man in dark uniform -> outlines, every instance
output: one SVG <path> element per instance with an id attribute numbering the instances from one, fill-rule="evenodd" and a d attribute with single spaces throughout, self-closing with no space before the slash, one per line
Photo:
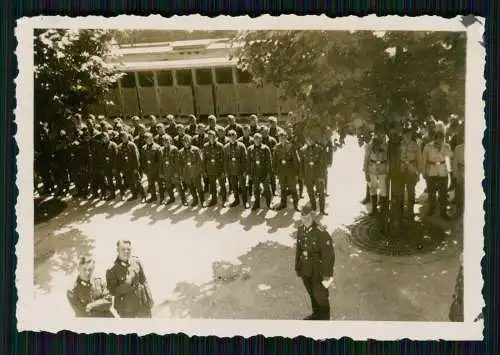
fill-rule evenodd
<path id="1" fill-rule="evenodd" d="M 69 153 L 70 143 L 67 136 L 65 131 L 61 130 L 55 140 L 55 145 L 53 155 L 53 163 L 54 179 L 57 186 L 56 196 L 64 195 L 68 192 L 70 183 L 69 176 Z"/>
<path id="2" fill-rule="evenodd" d="M 157 120 L 156 116 L 152 115 L 149 116 L 150 120 L 150 123 L 148 129 L 147 129 L 152 135 L 154 138 L 157 134 Z"/>
<path id="3" fill-rule="evenodd" d="M 121 179 L 119 175 L 118 164 L 118 145 L 110 140 L 107 132 L 102 134 L 102 145 L 100 155 L 101 155 L 100 160 L 102 163 L 103 173 L 106 179 L 106 185 L 103 191 L 107 188 L 110 193 L 107 199 L 110 200 L 116 197 L 115 193 L 116 187 L 114 181 L 115 180 L 120 189 L 123 189 L 121 185 Z"/>
<path id="4" fill-rule="evenodd" d="M 191 137 L 188 135 L 184 135 L 183 139 L 184 146 L 180 151 L 180 163 L 183 179 L 189 190 L 192 197 L 191 207 L 194 207 L 198 205 L 203 206 L 204 202 L 204 195 L 201 178 L 203 171 L 203 162 L 201 150 L 191 144 Z"/>
<path id="5" fill-rule="evenodd" d="M 301 122 L 298 122 L 292 125 L 292 143 L 297 152 L 300 158 L 300 149 L 304 146 L 305 142 L 305 138 L 302 125 L 301 126 Z M 299 194 L 299 198 L 303 199 L 303 189 L 304 185 L 302 177 L 301 177 L 299 173 L 298 181 L 298 185 L 299 189 L 298 194 Z M 289 114 L 289 117 L 294 115 Z"/>
<path id="6" fill-rule="evenodd" d="M 274 209 L 279 210 L 286 208 L 287 202 L 288 190 L 291 193 L 295 210 L 299 211 L 298 208 L 298 198 L 296 186 L 296 180 L 300 167 L 298 155 L 291 143 L 287 141 L 287 136 L 284 130 L 278 133 L 280 142 L 277 145 L 274 150 L 273 160 L 274 170 L 278 177 L 280 185 L 280 193 L 281 197 L 280 204 Z"/>
<path id="7" fill-rule="evenodd" d="M 203 124 L 198 124 L 197 127 L 196 137 L 195 135 L 192 140 L 192 144 L 202 150 L 205 145 L 205 144 L 209 142 L 209 140 L 208 136 L 205 131 L 205 125 Z M 207 176 L 205 175 L 202 177 L 203 181 L 204 193 L 208 192 L 209 185 L 209 181 Z"/>
<path id="8" fill-rule="evenodd" d="M 254 136 L 254 144 L 248 148 L 249 174 L 253 182 L 253 187 L 255 200 L 251 210 L 256 210 L 260 208 L 261 188 L 261 184 L 263 185 L 267 208 L 270 208 L 271 200 L 271 194 L 269 184 L 272 171 L 272 157 L 271 152 L 268 146 L 262 144 L 262 138 L 261 134 L 257 133 Z"/>
<path id="9" fill-rule="evenodd" d="M 67 298 L 77 317 L 113 318 L 114 315 L 111 310 L 112 302 L 112 296 L 107 289 L 105 281 L 101 278 L 94 277 L 93 274 L 95 266 L 95 261 L 89 257 L 81 257 L 78 263 L 78 276 L 72 288 L 67 291 Z"/>
<path id="10" fill-rule="evenodd" d="M 132 122 L 132 126 L 130 132 L 133 137 L 134 137 L 138 136 L 140 132 L 139 133 L 140 118 L 137 116 L 132 116 L 131 120 Z"/>
<path id="11" fill-rule="evenodd" d="M 260 133 L 261 126 L 258 123 L 258 117 L 255 115 L 251 115 L 250 118 L 250 125 L 249 123 L 250 128 L 250 132 L 252 137 L 257 133 Z"/>
<path id="12" fill-rule="evenodd" d="M 278 140 L 278 136 L 280 131 L 283 131 L 283 129 L 278 126 L 277 122 L 277 118 L 274 116 L 270 116 L 268 120 L 269 120 L 270 125 L 269 130 L 269 135 L 275 139 L 276 140 Z"/>
<path id="13" fill-rule="evenodd" d="M 330 127 L 327 127 L 327 129 L 324 136 L 323 137 L 323 141 L 322 143 L 325 151 L 326 159 L 327 169 L 325 169 L 325 195 L 329 197 L 328 190 L 328 168 L 332 166 L 333 162 L 333 153 L 334 149 L 332 141 L 332 135 Z"/>
<path id="14" fill-rule="evenodd" d="M 320 213 L 324 215 L 328 215 L 325 211 L 325 177 L 326 161 L 324 151 L 322 147 L 318 143 L 313 141 L 309 136 L 306 140 L 306 144 L 300 149 L 301 175 L 305 184 L 310 201 L 312 210 L 316 210 L 316 192 L 318 194 Z"/>
<path id="15" fill-rule="evenodd" d="M 150 197 L 147 202 L 150 203 L 157 201 L 157 193 L 156 184 L 160 182 L 158 180 L 159 174 L 159 170 L 161 158 L 161 147 L 153 141 L 153 135 L 148 131 L 145 135 L 146 144 L 142 148 L 141 162 L 142 170 L 146 174 L 148 182 L 148 189 L 151 196 Z"/>
<path id="16" fill-rule="evenodd" d="M 185 132 L 192 137 L 194 137 L 197 133 L 197 119 L 195 115 L 190 114 L 188 118 L 188 122 L 189 122 L 188 126 L 186 128 Z M 202 147 L 198 147 L 201 149 L 202 149 Z"/>
<path id="17" fill-rule="evenodd" d="M 262 144 L 266 145 L 270 150 L 271 154 L 271 158 L 273 158 L 274 149 L 277 144 L 277 140 L 269 135 L 270 129 L 266 126 L 262 126 L 261 128 L 262 140 Z M 269 180 L 270 178 L 270 183 L 271 191 L 273 196 L 276 196 L 276 192 L 277 188 L 276 183 L 276 179 L 275 172 L 271 170 Z"/>
<path id="18" fill-rule="evenodd" d="M 227 136 L 230 130 L 234 130 L 236 133 L 238 138 L 242 136 L 243 135 L 243 131 L 241 125 L 237 124 L 234 115 L 228 115 L 228 121 L 229 123 L 227 127 L 226 125 L 225 132 Z"/>
<path id="19" fill-rule="evenodd" d="M 229 138 L 226 136 L 226 132 L 223 127 L 219 126 L 218 126 L 215 132 L 217 137 L 216 137 L 218 142 L 219 142 L 225 146 L 228 142 L 229 144 Z"/>
<path id="20" fill-rule="evenodd" d="M 122 131 L 121 136 L 122 142 L 119 148 L 119 154 L 120 156 L 122 173 L 125 178 L 126 183 L 132 192 L 132 196 L 129 199 L 129 201 L 134 200 L 138 198 L 138 191 L 141 195 L 142 199 L 146 199 L 146 194 L 141 181 L 142 177 L 140 173 L 140 160 L 139 151 L 135 143 L 129 140 L 129 134 Z M 122 191 L 122 195 L 124 195 L 124 191 Z"/>
<path id="21" fill-rule="evenodd" d="M 335 260 L 335 255 L 331 237 L 324 226 L 320 225 L 315 219 L 315 214 L 309 206 L 305 206 L 301 211 L 302 217 L 302 223 L 299 227 L 297 234 L 295 266 L 295 270 L 298 276 L 301 277 L 305 287 L 310 297 L 313 313 L 304 319 L 308 320 L 330 320 L 329 288 L 333 281 L 333 272 Z"/>
<path id="22" fill-rule="evenodd" d="M 177 126 L 173 115 L 169 114 L 166 118 L 167 124 L 165 128 L 165 133 L 169 135 L 173 139 L 178 133 Z"/>
<path id="23" fill-rule="evenodd" d="M 106 276 L 107 284 L 110 292 L 114 297 L 114 307 L 121 318 L 151 318 L 151 310 L 153 306 L 153 301 L 149 286 L 140 260 L 136 257 L 131 256 L 131 242 L 127 240 L 119 240 L 117 243 L 117 251 L 118 255 L 112 267 L 106 271 Z"/>
<path id="24" fill-rule="evenodd" d="M 208 130 L 212 130 L 217 133 L 217 132 L 221 127 L 224 131 L 223 127 L 217 124 L 217 119 L 215 115 L 210 115 L 208 118 Z"/>
<path id="25" fill-rule="evenodd" d="M 174 138 L 173 140 L 173 144 L 180 150 L 184 147 L 184 138 L 186 135 L 185 131 L 185 127 L 181 124 L 178 124 L 177 127 L 177 134 Z"/>
<path id="26" fill-rule="evenodd" d="M 238 139 L 237 141 L 243 144 L 247 150 L 253 143 L 253 139 L 251 135 L 251 130 L 249 125 L 243 125 L 242 128 L 243 132 L 243 136 L 239 138 Z M 245 188 L 247 191 L 247 195 L 250 196 L 252 195 L 252 187 L 253 183 L 250 177 L 248 176 L 249 177 L 245 177 Z"/>
<path id="27" fill-rule="evenodd" d="M 91 135 L 90 142 L 90 152 L 89 161 L 90 167 L 89 171 L 91 180 L 90 183 L 92 196 L 95 198 L 104 198 L 104 190 L 99 195 L 99 189 L 104 186 L 104 182 L 105 178 L 103 174 L 102 167 L 102 161 L 100 161 L 99 151 L 102 150 L 102 135 L 100 131 L 93 129 Z"/>
<path id="28" fill-rule="evenodd" d="M 217 201 L 217 181 L 218 181 L 220 188 L 223 204 L 226 202 L 227 196 L 224 175 L 224 146 L 220 143 L 216 141 L 215 132 L 208 131 L 209 142 L 204 145 L 203 150 L 204 172 L 208 179 L 209 190 L 212 197 L 206 207 L 210 207 L 216 205 Z"/>
<path id="29" fill-rule="evenodd" d="M 139 150 L 139 154 L 142 155 L 143 151 L 142 150 L 144 146 L 146 143 L 146 136 L 147 130 L 145 125 L 143 124 L 139 124 L 136 129 L 137 135 L 134 136 L 133 140 Z"/>
<path id="30" fill-rule="evenodd" d="M 184 205 L 186 204 L 186 199 L 183 188 L 180 183 L 180 178 L 179 151 L 177 147 L 172 144 L 172 139 L 169 135 L 165 135 L 162 137 L 163 143 L 160 167 L 159 171 L 160 189 L 160 199 L 163 203 L 165 191 L 168 193 L 169 197 L 168 201 L 166 202 L 167 206 L 175 201 L 174 192 L 174 186 L 175 186 Z"/>
<path id="31" fill-rule="evenodd" d="M 47 122 L 41 122 L 40 124 L 38 138 L 36 146 L 37 146 L 38 157 L 37 161 L 39 169 L 43 184 L 43 192 L 47 194 L 51 192 L 54 187 L 54 183 L 50 167 L 51 155 L 50 133 Z"/>
<path id="32" fill-rule="evenodd" d="M 240 142 L 236 142 L 237 135 L 235 131 L 232 130 L 228 131 L 230 142 L 224 146 L 224 171 L 228 176 L 230 188 L 234 196 L 234 201 L 229 205 L 232 207 L 238 206 L 240 202 L 240 193 L 242 196 L 243 207 L 247 208 L 248 197 L 246 188 L 245 187 L 245 182 L 247 158 L 247 154 L 245 146 Z"/>
<path id="33" fill-rule="evenodd" d="M 158 123 L 156 126 L 156 135 L 154 135 L 154 139 L 153 137 L 155 143 L 161 146 L 162 144 L 162 137 L 166 134 L 165 130 L 165 126 L 161 123 Z"/>

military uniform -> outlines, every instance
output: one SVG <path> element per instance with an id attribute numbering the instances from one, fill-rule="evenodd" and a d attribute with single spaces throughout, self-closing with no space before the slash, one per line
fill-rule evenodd
<path id="1" fill-rule="evenodd" d="M 140 171 L 140 160 L 139 151 L 136 145 L 133 142 L 129 141 L 121 144 L 119 148 L 119 154 L 121 162 L 121 170 L 124 177 L 126 183 L 132 192 L 132 199 L 136 199 L 139 191 L 141 194 L 142 198 L 146 197 L 145 191 L 141 181 L 142 177 Z M 122 195 L 124 192 L 122 190 Z"/>
<path id="2" fill-rule="evenodd" d="M 243 136 L 243 129 L 241 125 L 237 123 L 233 124 L 231 124 L 227 126 L 226 125 L 225 132 L 227 136 L 229 134 L 227 133 L 231 130 L 234 130 L 236 133 L 238 138 Z"/>
<path id="3" fill-rule="evenodd" d="M 99 153 L 102 148 L 102 134 L 99 132 L 94 132 L 92 137 L 90 140 L 90 152 L 89 159 L 91 179 L 91 190 L 94 197 L 99 196 L 99 189 L 104 186 L 105 179 L 104 174 L 102 168 L 102 162 L 100 159 Z M 101 190 L 101 195 L 104 196 L 104 191 Z"/>
<path id="4" fill-rule="evenodd" d="M 118 314 L 123 318 L 150 318 L 153 301 L 144 271 L 139 259 L 135 257 L 131 257 L 131 259 L 127 262 L 122 261 L 117 258 L 111 268 L 107 270 L 106 275 L 107 284 L 110 292 L 114 297 L 114 306 Z M 130 281 L 126 281 L 128 277 Z"/>
<path id="5" fill-rule="evenodd" d="M 54 177 L 55 182 L 57 186 L 57 195 L 62 194 L 69 189 L 70 182 L 69 177 L 69 149 L 70 143 L 66 135 L 62 135 L 57 137 L 55 143 L 55 148 L 52 157 Z"/>
<path id="6" fill-rule="evenodd" d="M 165 126 L 165 133 L 167 134 L 173 138 L 178 135 L 176 124 L 174 123 L 170 124 Z"/>
<path id="7" fill-rule="evenodd" d="M 227 198 L 227 194 L 224 176 L 224 148 L 221 143 L 214 141 L 214 143 L 209 142 L 204 145 L 203 150 L 204 173 L 208 178 L 209 191 L 211 195 L 211 201 L 209 202 L 209 206 L 215 205 L 217 200 L 217 191 L 216 182 L 219 182 L 222 199 L 224 204 Z"/>
<path id="8" fill-rule="evenodd" d="M 50 166 L 51 156 L 51 148 L 49 134 L 49 129 L 46 127 L 40 127 L 40 133 L 38 136 L 37 146 L 37 150 L 39 153 L 37 163 L 38 170 L 42 179 L 44 192 L 48 193 L 53 190 L 54 184 L 53 178 Z"/>
<path id="9" fill-rule="evenodd" d="M 251 136 L 242 136 L 237 139 L 237 141 L 243 143 L 246 149 L 247 148 L 253 144 L 253 140 Z"/>
<path id="10" fill-rule="evenodd" d="M 99 160 L 102 162 L 103 173 L 106 179 L 106 187 L 110 192 L 110 198 L 115 198 L 115 193 L 116 187 L 114 181 L 114 179 L 121 190 L 122 188 L 121 183 L 121 179 L 119 175 L 118 164 L 118 145 L 111 141 L 106 142 L 108 143 L 102 143 L 101 148 L 100 154 L 101 156 Z"/>
<path id="11" fill-rule="evenodd" d="M 99 278 L 93 278 L 88 281 L 84 281 L 78 276 L 71 290 L 67 290 L 67 298 L 77 317 L 113 318 L 114 316 L 110 309 L 112 305 L 112 296 L 109 292 L 103 279 Z M 92 306 L 90 312 L 86 312 L 86 308 L 90 303 Z"/>
<path id="12" fill-rule="evenodd" d="M 282 127 L 276 126 L 271 125 L 269 128 L 269 136 L 275 139 L 276 141 L 278 138 L 278 136 L 281 131 L 283 131 Z"/>
<path id="13" fill-rule="evenodd" d="M 70 145 L 69 156 L 69 160 L 70 172 L 71 178 L 75 185 L 75 192 L 74 197 L 78 197 L 85 196 L 87 192 L 86 180 L 85 176 L 87 172 L 85 168 L 85 163 L 88 158 L 88 154 L 85 149 L 85 146 L 81 144 L 82 142 L 81 137 L 73 141 Z"/>
<path id="14" fill-rule="evenodd" d="M 311 319 L 320 320 L 330 320 L 330 314 L 329 294 L 328 289 L 323 286 L 322 281 L 326 278 L 333 277 L 333 271 L 335 260 L 335 255 L 331 238 L 329 234 L 324 227 L 314 222 L 309 229 L 302 225 L 300 226 L 297 235 L 296 253 L 295 262 L 295 270 L 298 276 L 302 278 L 303 282 L 311 300 L 313 313 Z"/>
<path id="15" fill-rule="evenodd" d="M 262 139 L 262 144 L 263 144 L 269 147 L 271 154 L 271 158 L 273 158 L 274 150 L 275 146 L 276 147 L 277 143 L 276 139 L 269 135 L 270 136 L 263 136 Z M 270 183 L 271 191 L 273 195 L 276 195 L 277 186 L 276 183 L 276 178 L 275 171 L 271 170 L 269 178 Z"/>
<path id="16" fill-rule="evenodd" d="M 419 171 L 421 156 L 421 149 L 418 143 L 413 139 L 407 143 L 403 142 L 400 143 L 399 152 L 399 164 L 396 168 L 398 169 L 394 183 L 396 186 L 396 191 L 399 192 L 396 197 L 398 211 L 397 214 L 399 215 L 403 214 L 405 190 L 407 192 L 408 198 L 408 212 L 410 216 L 413 216 L 413 211 L 415 203 L 415 187 L 419 179 Z"/>
<path id="17" fill-rule="evenodd" d="M 272 157 L 271 152 L 268 146 L 261 144 L 259 146 L 255 145 L 250 146 L 248 150 L 249 174 L 253 182 L 254 197 L 255 199 L 252 209 L 254 210 L 260 208 L 261 188 L 261 184 L 263 185 L 266 202 L 268 209 L 270 206 L 271 200 L 270 181 L 270 177 L 272 173 Z"/>
<path id="18" fill-rule="evenodd" d="M 198 134 L 193 137 L 192 144 L 200 149 L 203 149 L 206 143 L 210 142 L 209 141 L 208 135 L 204 133 L 205 134 Z"/>
<path id="19" fill-rule="evenodd" d="M 305 144 L 300 150 L 301 176 L 305 184 L 310 201 L 312 209 L 316 211 L 316 196 L 315 192 L 318 193 L 319 207 L 321 213 L 325 213 L 325 178 L 326 162 L 324 150 L 319 144 L 313 144 L 309 145 Z"/>
<path id="20" fill-rule="evenodd" d="M 464 199 L 465 177 L 465 170 L 464 147 L 464 143 L 457 145 L 453 153 L 453 167 L 452 169 L 455 181 L 455 198 L 457 210 L 457 215 L 459 216 L 463 213 L 464 205 Z"/>
<path id="21" fill-rule="evenodd" d="M 141 134 L 134 137 L 133 141 L 137 147 L 139 151 L 139 153 L 141 156 L 143 152 L 143 148 L 146 143 L 146 139 L 145 134 Z M 141 171 L 142 173 L 142 168 Z"/>
<path id="22" fill-rule="evenodd" d="M 197 131 L 197 124 L 195 123 L 193 124 L 191 124 L 186 127 L 185 133 L 193 137 L 196 135 Z M 199 147 L 200 149 L 203 147 Z"/>
<path id="23" fill-rule="evenodd" d="M 298 209 L 298 198 L 296 186 L 296 180 L 300 167 L 298 155 L 291 143 L 287 142 L 285 143 L 279 143 L 274 150 L 273 160 L 274 170 L 278 177 L 280 185 L 280 190 L 281 199 L 279 209 L 286 207 L 288 191 L 290 191 L 293 199 L 293 203 L 296 210 Z"/>
<path id="24" fill-rule="evenodd" d="M 293 133 L 291 137 L 291 141 L 294 148 L 297 152 L 297 153 L 300 157 L 300 149 L 304 146 L 305 142 L 305 138 L 303 133 L 303 129 L 296 124 L 293 129 Z M 303 196 L 303 180 L 299 173 L 298 179 L 297 180 L 299 189 L 298 193 L 300 198 L 304 197 Z"/>
<path id="25" fill-rule="evenodd" d="M 157 197 L 157 193 L 156 184 L 160 182 L 158 181 L 159 175 L 159 170 L 161 159 L 161 147 L 155 143 L 150 144 L 145 144 L 142 149 L 141 161 L 142 171 L 146 174 L 148 182 L 148 189 L 151 196 L 150 201 L 156 201 Z"/>
<path id="26" fill-rule="evenodd" d="M 329 136 L 324 140 L 323 144 L 325 151 L 326 159 L 327 169 L 325 169 L 325 192 L 327 195 L 328 189 L 328 168 L 332 166 L 333 162 L 333 155 L 334 149 L 331 137 Z"/>
<path id="27" fill-rule="evenodd" d="M 231 206 L 237 206 L 240 202 L 240 194 L 241 194 L 243 204 L 246 208 L 246 204 L 248 201 L 247 191 L 245 187 L 247 167 L 247 152 L 245 146 L 240 142 L 236 142 L 234 143 L 229 143 L 224 146 L 224 170 L 228 176 L 230 188 L 234 195 L 235 199 Z"/>
<path id="28" fill-rule="evenodd" d="M 260 133 L 261 131 L 261 126 L 257 124 L 258 125 L 250 125 L 250 131 L 252 136 L 257 133 Z"/>
<path id="29" fill-rule="evenodd" d="M 171 144 L 172 145 L 162 147 L 161 154 L 161 159 L 159 171 L 160 189 L 160 200 L 163 201 L 165 192 L 166 190 L 170 198 L 168 199 L 167 204 L 173 203 L 175 199 L 174 194 L 174 186 L 175 186 L 179 194 L 182 203 L 185 204 L 186 200 L 184 191 L 181 185 L 179 176 L 180 172 L 179 157 L 179 150 L 175 145 Z"/>
<path id="30" fill-rule="evenodd" d="M 374 214 L 377 212 L 378 200 L 378 196 L 380 196 L 380 200 L 383 213 L 386 213 L 388 208 L 387 201 L 387 177 L 389 173 L 388 148 L 387 143 L 381 143 L 378 149 L 374 149 L 373 142 L 366 146 L 363 169 L 364 173 L 368 175 L 369 179 L 369 185 L 372 205 L 372 209 L 371 213 Z"/>
<path id="31" fill-rule="evenodd" d="M 184 137 L 188 135 L 186 134 L 179 135 L 178 133 L 173 139 L 173 143 L 179 150 L 183 149 L 184 145 L 183 140 L 184 142 Z"/>
<path id="32" fill-rule="evenodd" d="M 220 143 L 224 146 L 229 143 L 230 143 L 230 142 L 229 138 L 225 136 L 221 136 L 217 135 L 216 137 L 216 141 Z"/>
<path id="33" fill-rule="evenodd" d="M 183 179 L 187 186 L 192 196 L 193 200 L 191 205 L 196 206 L 199 202 L 202 206 L 204 202 L 204 194 L 201 179 L 203 171 L 203 161 L 201 151 L 202 150 L 192 145 L 190 147 L 181 149 L 180 152 L 180 166 L 182 173 Z"/>
<path id="34" fill-rule="evenodd" d="M 448 168 L 446 162 L 446 158 L 452 158 L 452 152 L 450 147 L 447 143 L 443 143 L 440 149 L 434 141 L 425 145 L 422 155 L 422 164 L 420 170 L 427 176 L 428 186 L 428 194 L 429 206 L 428 215 L 432 215 L 434 213 L 436 205 L 436 193 L 439 197 L 440 212 L 441 218 L 448 218 L 446 213 L 448 198 L 447 194 L 448 174 Z"/>

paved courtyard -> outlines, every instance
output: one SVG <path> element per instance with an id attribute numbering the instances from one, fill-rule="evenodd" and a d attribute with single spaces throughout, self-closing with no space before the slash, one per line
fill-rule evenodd
<path id="1" fill-rule="evenodd" d="M 48 317 L 55 312 L 61 317 L 72 317 L 73 313 L 65 297 L 66 291 L 76 276 L 76 264 L 79 254 L 92 254 L 96 260 L 96 274 L 104 276 L 106 268 L 114 262 L 117 238 L 131 239 L 134 254 L 141 257 L 156 304 L 153 312 L 155 317 L 193 318 L 301 319 L 311 312 L 306 291 L 294 271 L 294 230 L 300 214 L 290 209 L 277 212 L 264 209 L 256 213 L 240 208 L 191 208 L 176 204 L 167 206 L 121 202 L 69 200 L 61 203 L 61 213 L 50 219 L 35 225 L 35 297 L 40 310 Z M 446 321 L 458 271 L 461 240 L 461 225 L 456 222 L 443 223 L 435 219 L 447 235 L 444 241 L 436 250 L 409 256 L 385 256 L 357 249 L 350 241 L 348 228 L 366 209 L 360 202 L 364 195 L 364 177 L 361 170 L 363 153 L 355 140 L 348 140 L 346 146 L 334 154 L 334 164 L 329 174 L 328 216 L 322 219 L 333 234 L 336 255 L 335 280 L 331 288 L 332 318 L 340 320 Z M 417 195 L 422 194 L 423 186 L 419 183 Z"/>

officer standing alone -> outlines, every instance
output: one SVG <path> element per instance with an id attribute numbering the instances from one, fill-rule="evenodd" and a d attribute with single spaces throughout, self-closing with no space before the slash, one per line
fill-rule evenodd
<path id="1" fill-rule="evenodd" d="M 304 206 L 301 211 L 302 216 L 301 219 L 302 223 L 298 231 L 297 236 L 295 266 L 295 270 L 297 274 L 302 280 L 311 300 L 313 313 L 304 320 L 330 320 L 329 288 L 333 281 L 333 272 L 335 260 L 335 255 L 331 237 L 324 226 L 320 225 L 316 220 L 316 213 L 308 206 Z"/>

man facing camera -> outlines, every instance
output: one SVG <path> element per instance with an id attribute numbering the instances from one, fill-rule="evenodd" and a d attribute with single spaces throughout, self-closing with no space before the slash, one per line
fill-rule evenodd
<path id="1" fill-rule="evenodd" d="M 320 224 L 316 221 L 316 213 L 308 206 L 304 206 L 301 211 L 301 224 L 298 230 L 296 248 L 295 270 L 297 274 L 302 280 L 311 300 L 312 309 L 313 313 L 304 320 L 330 320 L 330 313 L 329 294 L 328 287 L 333 283 L 333 271 L 335 259 L 335 255 L 331 238 L 325 227 Z"/>

